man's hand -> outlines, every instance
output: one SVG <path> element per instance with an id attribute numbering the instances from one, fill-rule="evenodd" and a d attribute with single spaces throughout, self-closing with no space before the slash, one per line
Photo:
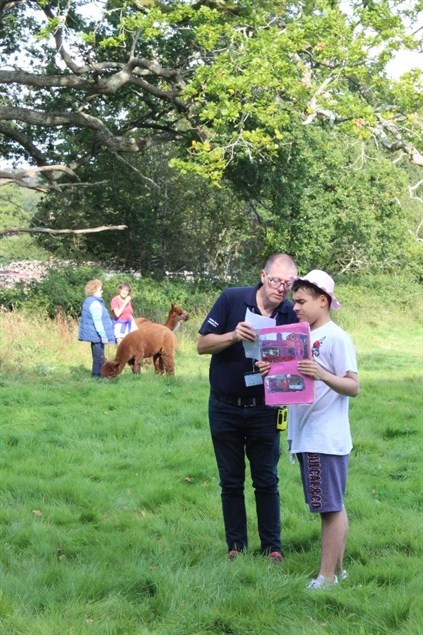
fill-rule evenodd
<path id="1" fill-rule="evenodd" d="M 245 341 L 254 342 L 256 339 L 256 333 L 251 324 L 247 322 L 239 322 L 235 329 L 233 333 L 233 343 L 238 342 Z"/>
<path id="2" fill-rule="evenodd" d="M 254 342 L 256 338 L 256 334 L 250 323 L 245 322 L 239 322 L 235 329 L 235 330 L 222 334 L 209 333 L 205 335 L 201 335 L 198 341 L 197 350 L 199 354 L 213 354 L 218 353 L 241 341 L 247 341 Z"/>

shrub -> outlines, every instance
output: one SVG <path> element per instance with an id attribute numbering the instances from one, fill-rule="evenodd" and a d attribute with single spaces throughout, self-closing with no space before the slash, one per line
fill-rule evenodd
<path id="1" fill-rule="evenodd" d="M 79 266 L 70 265 L 63 267 L 54 267 L 50 269 L 48 273 L 40 283 L 32 285 L 29 299 L 30 301 L 30 308 L 41 312 L 53 318 L 61 314 L 73 318 L 79 317 L 82 302 L 84 298 L 84 289 L 85 285 L 90 279 L 97 278 L 103 279 L 103 270 L 98 266 Z"/>
<path id="2" fill-rule="evenodd" d="M 19 283 L 10 288 L 0 288 L 0 307 L 7 310 L 22 309 L 52 318 L 63 316 L 78 320 L 84 296 L 84 288 L 89 279 L 98 278 L 103 282 L 103 297 L 108 308 L 111 299 L 117 292 L 117 286 L 124 281 L 129 282 L 132 288 L 133 303 L 135 315 L 161 322 L 165 319 L 172 302 L 182 305 L 190 313 L 197 312 L 199 307 L 210 307 L 220 290 L 213 282 L 197 284 L 192 282 L 164 280 L 158 281 L 147 278 L 139 278 L 133 273 L 107 271 L 100 265 L 84 265 L 71 264 L 52 267 L 41 282 Z"/>

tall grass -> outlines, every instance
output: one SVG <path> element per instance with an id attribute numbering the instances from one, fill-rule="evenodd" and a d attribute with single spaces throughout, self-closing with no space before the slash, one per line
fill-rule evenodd
<path id="1" fill-rule="evenodd" d="M 52 322 L 14 313 L 0 314 L 0 632 L 9 635 L 232 635 L 391 634 L 417 635 L 421 632 L 422 448 L 422 331 L 417 306 L 411 312 L 377 297 L 343 287 L 339 294 L 345 306 L 336 318 L 353 335 L 359 358 L 362 394 L 350 404 L 354 442 L 346 502 L 351 524 L 346 557 L 350 580 L 326 592 L 305 591 L 305 583 L 318 569 L 320 524 L 305 508 L 297 465 L 292 467 L 284 451 L 279 465 L 285 563 L 279 568 L 256 554 L 258 544 L 253 497 L 249 483 L 247 489 L 251 551 L 233 562 L 226 561 L 217 472 L 207 425 L 208 358 L 194 352 L 201 311 L 179 329 L 175 378 L 157 377 L 146 367 L 138 378 L 127 370 L 113 382 L 90 380 L 90 345 L 76 341 L 76 323 L 62 318 Z M 112 358 L 115 347 L 109 346 L 106 354 Z"/>

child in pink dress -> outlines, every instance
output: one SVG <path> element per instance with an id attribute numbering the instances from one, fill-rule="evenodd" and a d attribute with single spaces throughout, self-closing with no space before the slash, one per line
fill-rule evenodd
<path id="1" fill-rule="evenodd" d="M 133 309 L 131 301 L 131 287 L 129 283 L 123 283 L 118 286 L 118 295 L 111 300 L 111 310 L 116 340 L 118 344 L 123 339 L 125 335 L 137 329 L 137 326 L 133 318 Z"/>

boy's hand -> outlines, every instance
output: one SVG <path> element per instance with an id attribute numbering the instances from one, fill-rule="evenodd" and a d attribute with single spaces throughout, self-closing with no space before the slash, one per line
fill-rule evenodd
<path id="1" fill-rule="evenodd" d="M 343 377 L 337 376 L 326 370 L 317 362 L 313 360 L 303 360 L 298 362 L 297 367 L 302 374 L 310 377 L 316 380 L 320 380 L 325 382 L 327 386 L 339 394 L 351 397 L 355 397 L 359 392 L 359 384 L 357 372 L 348 371 Z"/>
<path id="2" fill-rule="evenodd" d="M 299 371 L 304 375 L 312 378 L 315 380 L 323 380 L 327 373 L 320 364 L 312 359 L 308 359 L 306 360 L 302 360 L 298 362 L 297 366 Z"/>
<path id="3" fill-rule="evenodd" d="M 258 369 L 260 374 L 263 378 L 267 376 L 269 372 L 270 368 L 270 362 L 261 360 L 260 360 L 255 363 L 255 365 Z"/>

